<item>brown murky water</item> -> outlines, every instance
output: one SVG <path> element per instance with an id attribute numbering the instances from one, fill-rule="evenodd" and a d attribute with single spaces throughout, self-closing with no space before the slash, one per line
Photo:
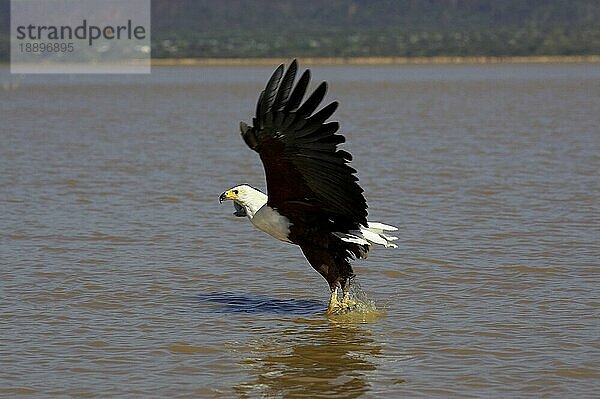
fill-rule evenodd
<path id="1" fill-rule="evenodd" d="M 259 158 L 244 146 L 237 131 L 238 120 L 250 118 L 258 91 L 272 68 L 256 67 L 155 69 L 150 76 L 12 76 L 1 70 L 0 203 L 0 397 L 291 397 L 382 398 L 409 397 L 595 397 L 600 386 L 600 65 L 499 65 L 485 66 L 315 67 L 313 76 L 331 81 L 329 98 L 342 101 L 338 114 L 371 208 L 370 218 L 400 226 L 399 250 L 376 250 L 367 261 L 355 264 L 359 282 L 382 312 L 344 320 L 326 318 L 327 285 L 307 264 L 298 249 L 266 237 L 216 201 L 223 190 L 243 181 L 264 188 Z"/>

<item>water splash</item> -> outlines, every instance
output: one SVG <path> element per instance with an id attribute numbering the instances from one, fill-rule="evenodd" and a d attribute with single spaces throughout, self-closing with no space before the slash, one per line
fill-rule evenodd
<path id="1" fill-rule="evenodd" d="M 356 278 L 354 278 L 350 281 L 349 294 L 349 298 L 340 307 L 335 309 L 327 314 L 328 318 L 333 321 L 353 323 L 360 322 L 364 323 L 377 320 L 384 316 L 385 312 L 384 310 L 377 307 L 374 301 L 370 299 L 360 285 Z"/>

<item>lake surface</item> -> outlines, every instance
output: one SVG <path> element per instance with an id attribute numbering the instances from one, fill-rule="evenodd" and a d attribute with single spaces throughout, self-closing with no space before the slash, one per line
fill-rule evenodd
<path id="1" fill-rule="evenodd" d="M 376 248 L 368 260 L 354 263 L 359 283 L 381 312 L 349 318 L 326 317 L 327 283 L 308 264 L 297 247 L 281 243 L 255 230 L 245 219 L 233 217 L 231 203 L 219 205 L 218 196 L 226 189 L 243 182 L 265 188 L 261 163 L 239 138 L 238 121 L 251 119 L 258 93 L 273 68 L 259 67 L 156 68 L 147 76 L 11 76 L 5 68 L 0 71 L 0 397 L 236 397 L 245 398 L 550 397 L 593 398 L 600 386 L 600 65 L 468 65 L 460 66 L 313 66 L 313 79 L 330 81 L 329 99 L 342 102 L 337 114 L 370 206 L 370 219 L 399 226 L 398 250 Z"/>

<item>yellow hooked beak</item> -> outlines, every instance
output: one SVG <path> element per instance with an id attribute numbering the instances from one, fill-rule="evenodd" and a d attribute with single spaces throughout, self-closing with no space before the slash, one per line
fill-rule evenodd
<path id="1" fill-rule="evenodd" d="M 237 195 L 237 190 L 228 190 L 226 191 L 220 195 L 219 200 L 221 202 L 223 202 L 225 200 L 235 200 L 238 198 Z"/>

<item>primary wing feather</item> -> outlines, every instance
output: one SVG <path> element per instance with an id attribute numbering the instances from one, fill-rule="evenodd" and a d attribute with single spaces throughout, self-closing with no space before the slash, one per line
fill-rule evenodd
<path id="1" fill-rule="evenodd" d="M 362 188 L 357 183 L 356 171 L 347 164 L 352 158 L 348 152 L 338 149 L 338 145 L 346 140 L 337 131 L 340 125 L 336 122 L 325 122 L 335 111 L 339 103 L 333 102 L 315 112 L 325 97 L 327 84 L 322 82 L 302 104 L 310 78 L 310 73 L 306 69 L 294 87 L 294 82 L 297 71 L 297 63 L 295 59 L 284 74 L 284 66 L 280 65 L 275 71 L 259 97 L 252 127 L 242 122 L 240 126 L 244 140 L 249 147 L 258 152 L 263 163 L 266 175 L 269 205 L 285 213 L 286 209 L 292 209 L 291 204 L 310 204 L 310 209 L 323 213 L 339 222 L 367 225 L 367 207 Z"/>
<path id="2" fill-rule="evenodd" d="M 293 85 L 297 69 L 297 63 L 292 63 L 286 72 L 284 76 L 276 96 L 273 106 L 273 110 L 282 110 L 289 98 Z"/>

